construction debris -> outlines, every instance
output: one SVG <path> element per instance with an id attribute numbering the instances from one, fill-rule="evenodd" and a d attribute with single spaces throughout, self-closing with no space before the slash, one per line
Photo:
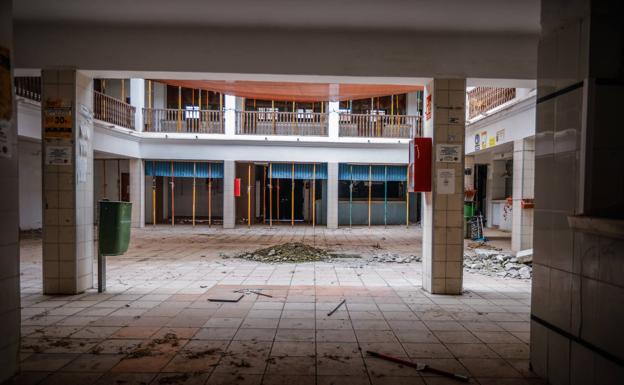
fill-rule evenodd
<path id="1" fill-rule="evenodd" d="M 266 294 L 261 292 L 262 289 L 240 289 L 233 292 L 238 293 L 242 293 L 246 295 L 253 294 L 266 297 L 273 298 L 273 296 Z"/>
<path id="2" fill-rule="evenodd" d="M 280 245 L 276 245 L 237 255 L 236 258 L 239 258 L 253 261 L 269 263 L 286 263 L 293 262 L 295 263 L 325 261 L 332 258 L 330 253 L 325 250 L 297 242 L 292 243 L 285 243 Z"/>
<path id="3" fill-rule="evenodd" d="M 230 296 L 226 295 L 214 298 L 208 298 L 208 301 L 213 302 L 238 302 L 243 298 L 245 294 L 235 294 Z"/>
<path id="4" fill-rule="evenodd" d="M 464 262 L 463 260 L 464 269 L 469 272 L 505 278 L 530 279 L 532 275 L 532 269 L 531 262 L 524 263 L 516 257 L 492 248 L 476 248 L 473 250 L 466 250 L 464 254 Z"/>
<path id="5" fill-rule="evenodd" d="M 528 263 L 532 263 L 533 251 L 533 249 L 526 249 L 528 250 L 523 250 L 516 253 L 516 258 L 519 263 L 524 263 L 524 264 Z"/>
<path id="6" fill-rule="evenodd" d="M 377 254 L 372 256 L 369 261 L 371 262 L 388 263 L 398 263 L 402 264 L 404 263 L 421 262 L 421 256 L 411 255 L 404 256 L 397 254 L 387 252 L 385 253 Z"/>
<path id="7" fill-rule="evenodd" d="M 343 299 L 334 309 L 327 313 L 327 316 L 331 316 L 334 312 L 335 313 L 344 303 L 345 305 L 346 299 Z"/>
<path id="8" fill-rule="evenodd" d="M 434 373 L 440 375 L 450 378 L 465 382 L 469 382 L 469 377 L 465 375 L 449 372 L 445 370 L 435 368 L 430 366 L 426 364 L 420 364 L 387 355 L 372 351 L 367 351 L 366 353 L 374 357 L 378 358 L 416 369 L 417 371 Z"/>

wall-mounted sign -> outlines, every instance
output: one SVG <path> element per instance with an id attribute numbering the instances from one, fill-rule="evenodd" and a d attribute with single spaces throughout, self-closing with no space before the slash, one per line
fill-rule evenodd
<path id="1" fill-rule="evenodd" d="M 438 194 L 455 194 L 455 169 L 437 169 L 437 181 L 436 185 Z"/>
<path id="2" fill-rule="evenodd" d="M 481 149 L 486 149 L 487 147 L 487 131 L 482 131 L 480 135 L 481 139 Z"/>
<path id="3" fill-rule="evenodd" d="M 450 144 L 436 144 L 436 161 L 441 162 L 450 162 L 457 163 L 461 162 L 462 152 L 462 145 Z"/>
<path id="4" fill-rule="evenodd" d="M 481 150 L 480 149 L 480 135 L 477 133 L 474 138 L 474 147 L 475 151 Z"/>
<path id="5" fill-rule="evenodd" d="M 497 144 L 502 142 L 504 139 L 505 130 L 503 129 L 496 131 L 496 142 Z"/>
<path id="6" fill-rule="evenodd" d="M 432 95 L 430 94 L 426 96 L 425 111 L 425 116 L 426 120 L 430 120 L 432 116 Z"/>
<path id="7" fill-rule="evenodd" d="M 45 157 L 45 161 L 47 165 L 72 165 L 72 145 L 45 145 L 46 152 Z"/>
<path id="8" fill-rule="evenodd" d="M 55 138 L 72 139 L 72 133 L 73 122 L 72 117 L 72 107 L 67 105 L 63 101 L 55 100 L 57 101 L 50 100 L 46 102 L 46 106 L 43 112 L 44 114 L 44 119 L 43 123 L 44 127 L 44 138 Z"/>
<path id="9" fill-rule="evenodd" d="M 496 146 L 496 138 L 494 136 L 490 136 L 489 139 L 489 147 L 493 147 Z"/>

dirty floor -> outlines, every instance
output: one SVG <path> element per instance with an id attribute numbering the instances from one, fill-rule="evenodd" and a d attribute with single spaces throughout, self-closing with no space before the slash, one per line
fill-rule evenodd
<path id="1" fill-rule="evenodd" d="M 269 264 L 231 258 L 225 256 L 285 242 L 301 242 L 346 254 L 373 255 L 380 252 L 420 255 L 420 233 L 417 227 L 366 228 L 330 230 L 322 228 L 298 227 L 220 229 L 220 228 L 163 227 L 134 229 L 130 250 L 124 256 L 108 258 L 108 292 L 100 294 L 92 290 L 76 296 L 46 296 L 41 293 L 41 240 L 36 238 L 22 240 L 22 373 L 12 381 L 19 384 L 200 384 L 455 384 L 460 382 L 371 357 L 365 351 L 370 350 L 470 376 L 473 384 L 539 384 L 530 371 L 528 361 L 530 281 L 503 279 L 465 273 L 463 296 L 441 296 L 425 293 L 421 287 L 421 263 L 368 263 L 361 259 L 309 263 Z M 210 298 L 235 300 L 244 294 L 238 302 L 210 302 Z M 249 292 L 235 293 L 241 289 L 252 289 L 269 297 Z M 345 304 L 328 315 L 345 298 Z"/>

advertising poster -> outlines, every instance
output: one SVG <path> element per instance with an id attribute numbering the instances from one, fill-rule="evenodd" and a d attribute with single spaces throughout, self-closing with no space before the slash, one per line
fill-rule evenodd
<path id="1" fill-rule="evenodd" d="M 44 138 L 49 139 L 53 138 L 70 139 L 73 137 L 72 126 L 73 128 L 72 107 L 63 101 L 59 100 L 48 100 L 43 111 L 44 117 L 43 125 L 44 131 Z"/>

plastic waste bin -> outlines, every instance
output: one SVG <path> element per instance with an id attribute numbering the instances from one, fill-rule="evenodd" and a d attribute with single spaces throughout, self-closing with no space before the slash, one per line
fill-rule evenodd
<path id="1" fill-rule="evenodd" d="M 113 201 L 103 200 L 99 202 L 98 253 L 98 291 L 102 292 L 106 290 L 106 256 L 120 255 L 126 252 L 128 248 L 130 237 L 132 206 L 131 202 Z"/>

